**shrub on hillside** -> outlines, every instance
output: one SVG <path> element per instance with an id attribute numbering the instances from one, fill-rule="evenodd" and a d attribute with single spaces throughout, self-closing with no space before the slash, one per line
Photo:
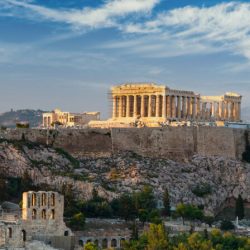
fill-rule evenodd
<path id="1" fill-rule="evenodd" d="M 192 194 L 193 192 L 196 196 L 200 197 L 203 197 L 207 195 L 212 193 L 212 189 L 210 185 L 205 183 L 201 184 L 199 184 L 195 186 L 192 190 Z"/>

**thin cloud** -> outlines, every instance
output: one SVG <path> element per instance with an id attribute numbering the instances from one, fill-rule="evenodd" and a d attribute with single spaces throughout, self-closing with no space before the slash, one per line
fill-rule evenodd
<path id="1" fill-rule="evenodd" d="M 24 8 L 27 12 L 21 13 L 27 16 L 27 17 L 34 18 L 34 14 L 38 15 L 44 19 L 53 21 L 58 22 L 63 22 L 74 26 L 79 28 L 84 27 L 96 28 L 117 26 L 116 18 L 124 17 L 133 13 L 150 12 L 159 2 L 159 0 L 114 0 L 106 1 L 101 7 L 95 8 L 88 8 L 86 7 L 81 10 L 77 9 L 63 10 L 58 10 L 45 7 L 30 3 L 26 1 L 8 0 L 4 0 L 2 5 L 7 9 L 11 10 L 10 6 L 14 12 L 16 8 Z"/>
<path id="2" fill-rule="evenodd" d="M 120 53 L 136 53 L 148 57 L 166 57 L 179 56 L 193 54 L 203 54 L 216 53 L 222 51 L 226 51 L 233 54 L 242 56 L 250 60 L 250 3 L 234 2 L 223 3 L 208 7 L 200 7 L 188 6 L 181 8 L 176 8 L 168 11 L 160 10 L 156 15 L 144 15 L 154 10 L 153 9 L 161 0 L 113 0 L 105 1 L 102 5 L 95 8 L 86 7 L 82 9 L 54 9 L 37 5 L 32 1 L 18 0 L 3 0 L 3 5 L 5 12 L 23 16 L 29 18 L 38 19 L 38 18 L 50 21 L 66 23 L 77 29 L 82 31 L 86 28 L 99 29 L 107 27 L 112 27 L 116 28 L 126 35 L 119 42 L 115 41 L 107 45 L 106 48 L 128 48 Z M 139 18 L 133 13 L 139 13 L 144 18 Z"/>
<path id="3" fill-rule="evenodd" d="M 146 33 L 147 41 L 152 40 L 156 46 L 164 40 L 167 48 L 169 44 L 176 43 L 175 49 L 170 51 L 172 51 L 173 55 L 175 50 L 177 55 L 184 53 L 185 54 L 201 53 L 223 51 L 228 51 L 233 54 L 243 55 L 245 58 L 250 59 L 250 3 L 229 2 L 206 8 L 202 7 L 203 8 L 189 6 L 175 9 L 165 12 L 159 13 L 155 19 L 147 21 L 144 23 L 131 23 L 123 26 L 123 31 L 129 33 L 137 34 L 141 36 Z M 160 39 L 156 40 L 151 38 L 156 36 Z M 145 49 L 148 44 L 144 44 Z"/>

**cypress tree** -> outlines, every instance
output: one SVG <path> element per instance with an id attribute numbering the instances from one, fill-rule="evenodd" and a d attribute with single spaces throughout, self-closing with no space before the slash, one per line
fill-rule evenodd
<path id="1" fill-rule="evenodd" d="M 170 200 L 168 189 L 166 188 L 164 193 L 163 198 L 164 212 L 166 216 L 170 216 L 171 215 L 171 211 Z"/>
<path id="2" fill-rule="evenodd" d="M 244 202 L 241 196 L 242 195 L 239 195 L 236 201 L 235 214 L 236 218 L 238 215 L 238 219 L 240 220 L 244 218 Z"/>

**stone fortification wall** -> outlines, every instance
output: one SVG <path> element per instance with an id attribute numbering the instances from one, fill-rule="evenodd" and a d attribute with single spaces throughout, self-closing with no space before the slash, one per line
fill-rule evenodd
<path id="1" fill-rule="evenodd" d="M 95 157 L 104 156 L 109 156 L 113 153 L 117 153 L 123 151 L 131 151 L 143 156 L 169 158 L 183 160 L 188 158 L 195 154 L 207 156 L 220 155 L 220 156 L 229 157 L 240 159 L 245 149 L 245 130 L 241 129 L 237 129 L 213 127 L 168 127 L 164 128 L 124 128 L 102 129 L 74 129 L 50 130 L 24 129 L 0 131 L 0 138 L 13 139 L 24 139 L 41 143 L 48 143 L 56 147 L 62 148 L 76 156 L 91 156 Z M 248 134 L 250 137 L 250 130 Z"/>
<path id="2" fill-rule="evenodd" d="M 128 129 L 125 128 L 121 129 L 112 129 L 112 139 L 114 152 L 122 151 L 124 150 L 128 151 L 132 151 L 140 155 L 152 157 L 172 158 L 176 158 L 181 159 L 185 158 L 189 155 L 193 155 L 195 150 L 194 132 L 192 127 L 181 128 L 181 127 L 171 127 L 167 128 L 144 128 L 138 129 L 134 128 Z"/>

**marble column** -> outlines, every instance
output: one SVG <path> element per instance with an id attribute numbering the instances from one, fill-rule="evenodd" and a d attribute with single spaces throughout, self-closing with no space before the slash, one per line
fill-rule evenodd
<path id="1" fill-rule="evenodd" d="M 234 121 L 237 121 L 238 119 L 237 115 L 238 111 L 237 112 L 238 108 L 238 103 L 236 102 L 234 102 Z"/>
<path id="2" fill-rule="evenodd" d="M 145 107 L 144 106 L 145 102 L 144 98 L 145 100 L 145 96 L 143 94 L 141 97 L 141 117 L 144 117 L 145 115 Z"/>
<path id="3" fill-rule="evenodd" d="M 156 117 L 159 117 L 160 109 L 160 96 L 158 95 L 156 95 L 156 108 L 155 106 L 156 110 Z"/>
<path id="4" fill-rule="evenodd" d="M 207 103 L 205 102 L 203 103 L 202 104 L 202 119 L 203 121 L 206 120 L 206 107 Z"/>
<path id="5" fill-rule="evenodd" d="M 233 119 L 232 107 L 232 103 L 230 100 L 229 105 L 229 117 L 228 117 L 231 122 Z"/>
<path id="6" fill-rule="evenodd" d="M 197 106 L 197 101 L 195 96 L 193 99 L 192 97 L 192 117 L 195 121 L 196 118 Z"/>
<path id="7" fill-rule="evenodd" d="M 214 102 L 212 102 L 210 103 L 211 107 L 210 105 L 210 111 L 211 117 L 214 117 L 215 111 Z"/>
<path id="8" fill-rule="evenodd" d="M 117 112 L 116 107 L 117 109 L 116 98 L 117 100 L 116 96 L 113 96 L 113 115 L 112 115 L 114 119 L 116 116 Z"/>
<path id="9" fill-rule="evenodd" d="M 164 93 L 163 98 L 162 111 L 162 117 L 165 118 L 166 118 L 166 93 Z"/>
<path id="10" fill-rule="evenodd" d="M 196 104 L 197 108 L 197 120 L 199 120 L 201 116 L 200 112 L 201 114 L 201 102 L 199 96 L 197 99 L 197 106 Z"/>
<path id="11" fill-rule="evenodd" d="M 218 120 L 219 114 L 219 106 L 218 102 L 215 102 L 214 105 L 215 111 L 214 112 L 214 116 L 216 120 Z"/>
<path id="12" fill-rule="evenodd" d="M 225 101 L 224 106 L 225 107 L 224 112 L 224 117 L 227 121 L 229 114 L 228 107 L 228 103 L 229 102 Z"/>
<path id="13" fill-rule="evenodd" d="M 185 119 L 187 115 L 187 98 L 188 97 L 184 96 L 182 98 L 182 118 L 184 118 Z"/>
<path id="14" fill-rule="evenodd" d="M 191 112 L 191 97 L 187 97 L 187 117 L 190 118 Z"/>
<path id="15" fill-rule="evenodd" d="M 122 96 L 119 96 L 118 99 L 118 116 L 121 117 L 122 117 Z"/>
<path id="16" fill-rule="evenodd" d="M 177 115 L 178 119 L 181 119 L 181 96 L 177 96 Z"/>
<path id="17" fill-rule="evenodd" d="M 172 109 L 171 116 L 172 118 L 176 118 L 176 96 L 172 96 L 171 105 L 172 106 L 171 109 L 172 107 L 171 111 Z"/>
<path id="18" fill-rule="evenodd" d="M 235 114 L 235 102 L 231 102 L 231 120 L 233 121 L 237 120 L 234 118 L 236 117 Z"/>
<path id="19" fill-rule="evenodd" d="M 171 116 L 171 97 L 169 94 L 167 97 L 167 117 L 170 118 Z"/>
<path id="20" fill-rule="evenodd" d="M 225 104 L 223 100 L 221 103 L 221 108 L 222 108 L 221 112 L 221 116 L 224 121 L 225 115 Z"/>
<path id="21" fill-rule="evenodd" d="M 151 117 L 152 115 L 152 95 L 148 95 L 148 117 Z"/>
<path id="22" fill-rule="evenodd" d="M 130 96 L 128 96 L 130 95 L 126 96 L 126 117 L 130 117 Z"/>
<path id="23" fill-rule="evenodd" d="M 233 121 L 237 120 L 235 119 L 236 115 L 235 104 L 235 102 L 232 102 L 232 117 Z"/>
<path id="24" fill-rule="evenodd" d="M 134 99 L 133 108 L 133 116 L 136 117 L 137 117 L 137 97 L 138 96 L 134 95 Z"/>

